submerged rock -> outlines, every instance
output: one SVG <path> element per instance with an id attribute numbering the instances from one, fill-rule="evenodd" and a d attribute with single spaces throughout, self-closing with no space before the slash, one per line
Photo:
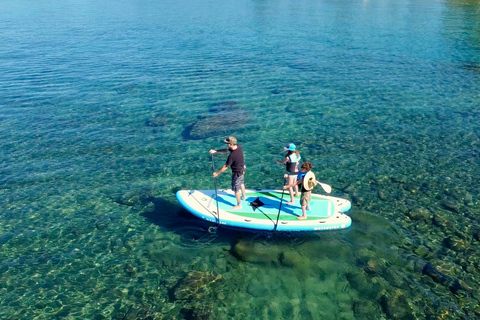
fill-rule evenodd
<path id="1" fill-rule="evenodd" d="M 413 319 L 414 317 L 413 312 L 409 304 L 409 300 L 404 292 L 400 291 L 401 290 L 397 290 L 392 293 L 388 295 L 384 295 L 380 298 L 379 303 L 381 307 L 383 312 L 390 318 L 395 319 Z"/>
<path id="2" fill-rule="evenodd" d="M 288 267 L 298 267 L 307 266 L 310 264 L 310 260 L 306 258 L 297 252 L 296 251 L 288 250 L 290 251 L 285 251 L 281 253 L 280 252 L 279 259 L 281 264 Z"/>
<path id="3" fill-rule="evenodd" d="M 457 213 L 460 211 L 459 206 L 459 204 L 451 200 L 444 200 L 441 204 L 441 206 L 445 209 L 455 213 Z"/>
<path id="4" fill-rule="evenodd" d="M 125 263 L 124 270 L 127 275 L 127 276 L 131 277 L 135 275 L 136 273 L 135 267 L 132 265 L 128 263 L 126 265 Z"/>
<path id="5" fill-rule="evenodd" d="M 415 254 L 417 254 L 417 255 L 425 258 L 431 254 L 431 253 L 428 247 L 421 245 L 414 249 Z"/>
<path id="6" fill-rule="evenodd" d="M 357 194 L 353 194 L 351 195 L 352 203 L 359 206 L 361 206 L 364 202 L 364 197 L 356 195 Z"/>
<path id="7" fill-rule="evenodd" d="M 378 292 L 377 289 L 379 289 L 377 285 L 373 285 L 370 278 L 365 275 L 367 274 L 360 269 L 357 271 L 346 272 L 346 278 L 349 283 L 351 287 L 360 292 L 366 297 L 373 300 Z"/>
<path id="8" fill-rule="evenodd" d="M 209 115 L 199 117 L 196 122 L 186 127 L 182 134 L 185 139 L 204 139 L 213 136 L 227 135 L 233 131 L 238 131 L 243 129 L 251 121 L 251 112 L 243 109 L 236 101 L 226 100 L 211 105 L 209 109 Z"/>
<path id="9" fill-rule="evenodd" d="M 234 245 L 231 250 L 232 255 L 233 255 L 238 259 L 245 262 L 268 263 L 278 264 L 281 256 L 281 251 L 275 247 L 268 246 L 258 243 L 252 242 L 240 241 Z"/>
<path id="10" fill-rule="evenodd" d="M 145 124 L 146 126 L 155 127 L 159 127 L 167 125 L 170 121 L 170 119 L 169 119 L 163 115 L 159 115 L 157 116 L 152 118 L 148 118 L 145 120 Z"/>
<path id="11" fill-rule="evenodd" d="M 197 303 L 193 305 L 189 305 L 181 310 L 181 312 L 185 319 L 198 320 L 202 320 L 215 319 L 213 312 L 213 305 L 206 303 L 208 304 L 202 303 Z"/>
<path id="12" fill-rule="evenodd" d="M 370 316 L 377 313 L 377 307 L 373 302 L 366 300 L 361 301 L 359 300 L 355 300 L 352 304 L 352 309 L 356 318 L 359 319 L 368 319 L 372 317 Z"/>
<path id="13" fill-rule="evenodd" d="M 364 267 L 365 272 L 369 274 L 382 274 L 384 268 L 384 264 L 380 260 L 376 259 L 369 259 L 365 266 Z"/>
<path id="14" fill-rule="evenodd" d="M 108 222 L 106 221 L 97 221 L 95 225 L 98 230 L 105 230 L 108 226 Z"/>
<path id="15" fill-rule="evenodd" d="M 453 226 L 453 223 L 451 218 L 449 218 L 449 216 L 443 212 L 440 211 L 436 211 L 433 216 L 433 220 L 432 220 L 434 225 L 441 227 L 449 228 Z"/>
<path id="16" fill-rule="evenodd" d="M 437 269 L 436 267 L 422 259 L 417 257 L 412 257 L 409 264 L 412 270 L 412 271 L 423 274 L 428 276 L 435 282 L 444 285 L 449 288 L 452 293 L 456 293 L 460 290 L 466 290 L 467 288 L 461 284 L 459 280 L 453 278 L 446 275 Z"/>
<path id="17" fill-rule="evenodd" d="M 448 248 L 457 251 L 464 251 L 468 249 L 469 245 L 469 243 L 464 240 L 454 236 L 449 236 L 443 240 L 444 245 Z"/>
<path id="18" fill-rule="evenodd" d="M 430 277 L 436 282 L 444 285 L 448 287 L 452 293 L 456 293 L 458 290 L 462 289 L 462 287 L 458 280 L 449 277 L 442 273 L 436 268 L 430 264 L 428 262 L 424 267 L 422 273 L 429 276 Z"/>
<path id="19" fill-rule="evenodd" d="M 413 220 L 429 222 L 432 220 L 432 216 L 429 210 L 422 208 L 418 208 L 416 209 L 408 210 L 406 213 L 406 214 L 409 218 Z"/>
<path id="20" fill-rule="evenodd" d="M 171 292 L 170 292 L 172 300 L 200 300 L 214 293 L 214 284 L 219 282 L 223 280 L 223 276 L 206 271 L 191 271 L 186 277 L 179 281 L 175 287 L 171 289 Z"/>
<path id="21" fill-rule="evenodd" d="M 133 190 L 126 193 L 118 197 L 115 201 L 116 202 L 120 204 L 130 206 L 134 206 L 141 203 L 153 198 L 151 191 L 149 188 L 143 188 L 141 189 Z"/>
<path id="22" fill-rule="evenodd" d="M 239 131 L 244 129 L 244 127 L 250 119 L 248 113 L 243 111 L 237 113 L 234 115 L 225 116 L 221 115 L 215 115 L 207 117 L 203 117 L 193 124 L 189 126 L 183 131 L 182 136 L 186 139 L 204 139 L 208 137 L 215 136 L 225 136 L 229 134 L 233 131 Z"/>

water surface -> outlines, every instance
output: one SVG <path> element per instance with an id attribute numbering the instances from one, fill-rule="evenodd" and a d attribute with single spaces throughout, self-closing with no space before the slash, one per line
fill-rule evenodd
<path id="1" fill-rule="evenodd" d="M 266 1 L 244 0 L 233 3 L 222 1 L 45 1 L 5 0 L 0 13 L 0 183 L 0 318 L 14 319 L 472 319 L 480 317 L 479 196 L 480 6 L 477 1 Z M 281 188 L 283 168 L 274 161 L 283 157 L 283 145 L 294 141 L 305 161 L 310 161 L 320 181 L 333 185 L 333 195 L 352 200 L 352 226 L 349 230 L 303 235 L 258 234 L 211 228 L 183 210 L 173 196 L 178 189 L 212 189 L 212 162 L 207 150 L 222 147 L 223 138 L 234 134 L 245 151 L 247 188 Z M 230 187 L 228 172 L 217 180 L 221 189 Z M 218 170 L 225 158 L 215 154 L 214 165 Z"/>

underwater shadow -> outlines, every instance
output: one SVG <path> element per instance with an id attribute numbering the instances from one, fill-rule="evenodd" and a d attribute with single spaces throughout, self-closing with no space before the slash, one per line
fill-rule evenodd
<path id="1" fill-rule="evenodd" d="M 140 214 L 149 222 L 167 231 L 177 234 L 181 237 L 183 245 L 193 247 L 196 243 L 200 244 L 206 242 L 213 244 L 224 245 L 226 244 L 231 245 L 242 239 L 249 236 L 249 233 L 228 229 L 213 223 L 202 220 L 194 216 L 175 201 L 171 201 L 163 198 L 152 198 L 148 200 L 154 205 L 150 210 L 144 211 Z"/>

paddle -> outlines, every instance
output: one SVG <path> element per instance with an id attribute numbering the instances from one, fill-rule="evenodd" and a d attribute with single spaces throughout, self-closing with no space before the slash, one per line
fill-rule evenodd
<path id="1" fill-rule="evenodd" d="M 280 214 L 283 201 L 283 197 L 285 192 L 285 189 L 281 188 L 283 189 L 280 203 L 279 207 L 279 211 L 277 217 L 276 223 L 274 229 L 275 232 L 277 229 L 278 222 L 279 220 L 279 216 Z M 285 186 L 287 182 L 287 180 L 288 179 L 284 178 L 284 185 L 282 186 Z"/>
<path id="2" fill-rule="evenodd" d="M 214 177 L 215 196 L 216 200 L 217 210 L 218 221 L 218 225 L 220 225 L 220 217 L 218 201 L 217 186 L 216 181 L 216 177 Z M 213 172 L 215 172 L 214 159 L 213 153 L 211 154 L 212 158 L 212 166 Z"/>
<path id="3" fill-rule="evenodd" d="M 323 183 L 321 183 L 317 181 L 315 182 L 320 185 L 324 190 L 326 193 L 330 193 L 332 191 L 332 187 L 330 185 Z"/>
<path id="4" fill-rule="evenodd" d="M 330 185 L 317 181 L 314 173 L 310 171 L 309 171 L 301 178 L 305 180 L 301 183 L 305 185 L 305 189 L 310 190 L 315 186 L 318 185 L 319 185 L 323 188 L 326 193 L 330 193 L 332 191 L 332 187 Z M 315 183 L 315 185 L 313 186 L 309 185 L 312 183 Z M 308 182 L 308 187 L 304 184 Z M 306 178 L 309 181 L 305 181 Z"/>

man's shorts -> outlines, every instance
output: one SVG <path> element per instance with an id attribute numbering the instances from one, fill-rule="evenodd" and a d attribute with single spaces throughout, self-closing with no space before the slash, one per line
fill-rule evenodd
<path id="1" fill-rule="evenodd" d="M 306 206 L 308 205 L 310 200 L 311 200 L 311 191 L 305 191 L 301 193 L 301 198 L 300 200 L 301 206 Z"/>
<path id="2" fill-rule="evenodd" d="M 241 192 L 241 185 L 244 184 L 244 174 L 237 176 L 236 175 L 232 175 L 232 189 L 234 192 L 235 193 Z"/>

